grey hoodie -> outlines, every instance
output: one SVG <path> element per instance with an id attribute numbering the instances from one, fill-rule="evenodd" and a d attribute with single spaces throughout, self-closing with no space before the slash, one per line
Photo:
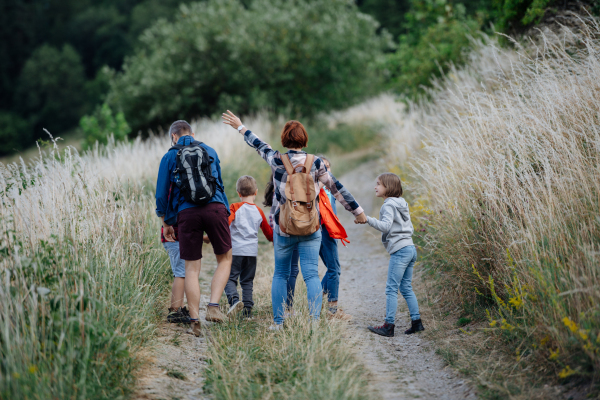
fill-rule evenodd
<path id="1" fill-rule="evenodd" d="M 369 216 L 368 219 L 368 224 L 372 227 L 382 232 L 382 243 L 390 255 L 404 247 L 413 245 L 412 236 L 414 229 L 410 219 L 408 203 L 401 197 L 390 197 L 385 200 L 380 212 L 380 220 Z"/>

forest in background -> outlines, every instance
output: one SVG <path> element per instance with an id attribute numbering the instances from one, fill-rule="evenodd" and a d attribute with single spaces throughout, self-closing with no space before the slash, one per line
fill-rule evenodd
<path id="1" fill-rule="evenodd" d="M 311 0 L 235 0 L 190 2 L 185 0 L 135 0 L 31 1 L 7 0 L 0 7 L 0 155 L 7 155 L 34 145 L 37 139 L 48 139 L 42 128 L 61 135 L 78 132 L 87 148 L 97 140 L 105 143 L 110 132 L 119 140 L 161 127 L 171 119 L 210 116 L 227 105 L 249 114 L 263 109 L 305 117 L 346 107 L 387 89 L 411 100 L 420 98 L 433 77 L 442 75 L 453 63 L 461 64 L 473 38 L 481 31 L 520 32 L 563 8 L 581 8 L 581 3 L 544 0 L 339 0 L 333 1 Z M 587 5 L 590 12 L 597 12 L 597 5 L 593 2 Z"/>

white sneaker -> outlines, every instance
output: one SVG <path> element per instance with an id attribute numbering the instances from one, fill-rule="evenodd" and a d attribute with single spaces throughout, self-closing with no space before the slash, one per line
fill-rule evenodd
<path id="1" fill-rule="evenodd" d="M 269 327 L 270 332 L 271 331 L 278 331 L 283 329 L 283 324 L 274 324 Z"/>
<path id="2" fill-rule="evenodd" d="M 289 311 L 285 311 L 283 317 L 285 319 L 296 316 L 298 314 L 293 310 Z"/>
<path id="3" fill-rule="evenodd" d="M 236 303 L 231 306 L 230 306 L 229 310 L 227 314 L 229 318 L 231 318 L 238 314 L 239 312 L 243 310 L 244 306 L 243 302 L 239 301 L 236 302 Z"/>

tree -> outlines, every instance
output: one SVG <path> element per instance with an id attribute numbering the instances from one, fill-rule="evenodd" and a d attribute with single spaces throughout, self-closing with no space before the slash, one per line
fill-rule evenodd
<path id="1" fill-rule="evenodd" d="M 374 19 L 360 12 L 352 2 L 345 0 L 271 0 L 254 0 L 247 9 L 239 0 L 210 0 L 181 6 L 173 21 L 160 20 L 140 37 L 142 48 L 125 62 L 123 70 L 112 83 L 108 101 L 123 109 L 134 130 L 166 124 L 175 119 L 209 115 L 230 108 L 245 113 L 267 108 L 277 111 L 290 111 L 304 115 L 344 107 L 374 93 L 380 85 L 376 65 L 391 42 L 388 35 L 378 36 L 376 32 L 378 25 Z"/>
<path id="2" fill-rule="evenodd" d="M 45 127 L 51 132 L 61 132 L 75 125 L 83 110 L 84 105 L 84 88 L 85 80 L 83 67 L 79 56 L 71 46 L 65 44 L 61 50 L 47 45 L 43 45 L 34 51 L 25 64 L 18 81 L 16 93 L 17 110 L 35 127 L 36 137 L 41 136 L 41 128 Z"/>
<path id="3" fill-rule="evenodd" d="M 98 107 L 93 115 L 81 117 L 80 126 L 85 136 L 84 147 L 86 149 L 93 147 L 96 142 L 103 144 L 107 144 L 108 140 L 111 135 L 117 141 L 126 140 L 128 135 L 131 131 L 122 112 L 118 112 L 115 116 L 108 105 L 105 103 L 100 107 Z"/>

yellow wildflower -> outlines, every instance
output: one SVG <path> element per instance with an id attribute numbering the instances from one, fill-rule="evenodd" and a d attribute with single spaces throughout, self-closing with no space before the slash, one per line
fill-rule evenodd
<path id="1" fill-rule="evenodd" d="M 579 329 L 578 333 L 582 340 L 588 340 L 588 336 L 586 332 L 587 331 L 585 331 L 581 329 Z"/>
<path id="2" fill-rule="evenodd" d="M 513 297 L 512 296 L 509 300 L 510 305 L 511 304 L 516 308 L 518 308 L 522 306 L 523 304 L 523 300 L 521 297 L 517 296 Z"/>
<path id="3" fill-rule="evenodd" d="M 577 324 L 568 317 L 566 317 L 562 319 L 562 321 L 573 333 L 577 332 L 578 328 Z"/>
<path id="4" fill-rule="evenodd" d="M 555 350 L 550 350 L 550 354 L 549 359 L 550 360 L 554 361 L 558 359 L 559 355 L 559 350 L 558 348 L 554 351 Z"/>
<path id="5" fill-rule="evenodd" d="M 490 323 L 491 328 L 492 327 L 495 327 L 497 323 L 497 322 L 496 320 L 492 320 Z"/>
<path id="6" fill-rule="evenodd" d="M 31 374 L 35 374 L 37 371 L 37 367 L 35 365 L 31 365 L 28 369 Z"/>
<path id="7" fill-rule="evenodd" d="M 559 373 L 559 377 L 562 379 L 564 379 L 574 374 L 576 374 L 576 371 L 572 370 L 568 365 Z"/>
<path id="8" fill-rule="evenodd" d="M 546 344 L 550 339 L 551 338 L 547 335 L 540 341 L 540 345 L 543 346 L 547 345 Z"/>

